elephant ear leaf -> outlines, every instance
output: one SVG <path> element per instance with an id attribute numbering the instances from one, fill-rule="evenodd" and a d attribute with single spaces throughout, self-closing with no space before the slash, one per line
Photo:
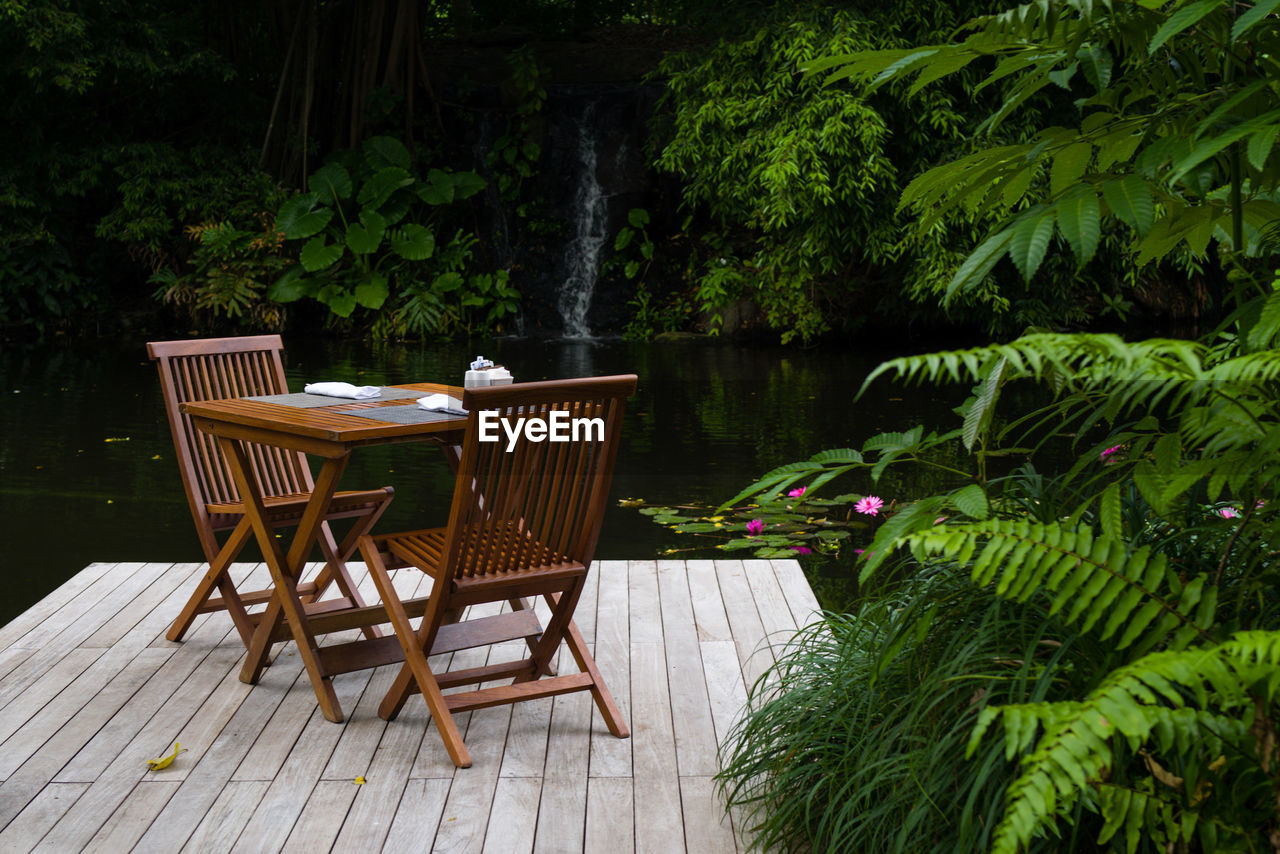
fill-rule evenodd
<path id="1" fill-rule="evenodd" d="M 346 244 L 355 255 L 367 255 L 376 252 L 381 244 L 386 230 L 386 220 L 376 212 L 367 209 L 361 212 L 358 223 L 353 223 L 348 227 L 345 237 Z"/>
<path id="2" fill-rule="evenodd" d="M 435 246 L 434 236 L 428 228 L 414 223 L 389 232 L 391 247 L 395 253 L 406 260 L 415 261 L 426 260 L 432 256 Z"/>
<path id="3" fill-rule="evenodd" d="M 474 195 L 484 189 L 487 184 L 484 178 L 472 171 L 463 171 L 452 175 L 454 190 L 454 198 L 459 199 L 464 199 Z"/>
<path id="4" fill-rule="evenodd" d="M 316 205 L 319 201 L 319 195 L 313 192 L 298 195 L 283 204 L 277 214 L 275 228 L 287 239 L 301 239 L 308 238 L 316 234 L 328 225 L 333 216 L 333 211 L 326 209 L 315 210 Z"/>
<path id="5" fill-rule="evenodd" d="M 305 243 L 300 253 L 299 258 L 303 269 L 309 273 L 321 271 L 331 266 L 339 260 L 344 252 L 341 244 L 327 244 L 324 235 L 316 235 Z"/>
<path id="6" fill-rule="evenodd" d="M 373 174 L 362 186 L 356 201 L 365 209 L 376 210 L 386 203 L 395 191 L 414 183 L 414 179 L 407 170 L 397 166 L 392 166 L 380 170 Z"/>
<path id="7" fill-rule="evenodd" d="M 411 157 L 409 151 L 401 141 L 389 136 L 378 136 L 366 140 L 362 147 L 366 157 L 375 169 L 390 167 L 396 167 L 407 170 L 411 164 Z"/>
<path id="8" fill-rule="evenodd" d="M 381 275 L 373 275 L 368 279 L 358 284 L 355 289 L 355 299 L 359 305 L 374 310 L 381 308 L 389 293 L 389 286 L 387 278 Z"/>
<path id="9" fill-rule="evenodd" d="M 312 194 L 316 194 L 324 204 L 335 206 L 342 200 L 350 199 L 353 189 L 353 184 L 350 175 L 344 167 L 337 163 L 329 163 L 317 170 L 308 180 L 308 188 Z"/>
<path id="10" fill-rule="evenodd" d="M 316 298 L 321 302 L 328 306 L 333 313 L 344 318 L 349 317 L 353 312 L 357 304 L 357 298 L 351 291 L 341 285 L 331 284 L 321 289 Z"/>
<path id="11" fill-rule="evenodd" d="M 419 196 L 425 202 L 432 205 L 441 205 L 451 203 L 455 196 L 456 189 L 453 179 L 443 171 L 436 168 L 429 171 L 427 182 L 419 188 Z"/>

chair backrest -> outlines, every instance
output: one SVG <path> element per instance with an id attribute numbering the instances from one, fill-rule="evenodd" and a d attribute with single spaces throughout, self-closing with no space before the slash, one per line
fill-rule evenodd
<path id="1" fill-rule="evenodd" d="M 453 579 L 501 579 L 516 571 L 576 564 L 586 568 L 591 562 L 605 511 L 626 400 L 636 388 L 636 375 L 525 383 L 467 390 L 462 401 L 469 415 L 444 548 L 442 574 Z"/>
<path id="2" fill-rule="evenodd" d="M 179 409 L 183 402 L 284 393 L 288 392 L 281 356 L 283 347 L 279 334 L 241 337 L 155 342 L 147 343 L 148 356 L 157 362 L 166 412 L 189 505 L 206 553 L 217 554 L 217 545 L 212 532 L 234 523 L 211 515 L 205 505 L 237 502 L 241 500 L 228 466 L 214 438 L 195 429 L 190 418 Z M 302 455 L 276 448 L 246 443 L 248 454 L 267 496 L 309 492 L 314 484 Z"/>

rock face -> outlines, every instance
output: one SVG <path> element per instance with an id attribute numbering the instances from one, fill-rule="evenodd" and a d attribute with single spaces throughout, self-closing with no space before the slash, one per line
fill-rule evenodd
<path id="1" fill-rule="evenodd" d="M 512 283 L 522 294 L 522 316 L 517 331 L 523 334 L 585 338 L 616 334 L 627 321 L 630 288 L 624 277 L 612 276 L 613 286 L 602 286 L 601 269 L 613 253 L 614 240 L 632 208 L 649 208 L 658 178 L 647 166 L 645 145 L 659 87 L 633 81 L 583 82 L 591 73 L 575 63 L 573 73 L 557 72 L 552 62 L 553 82 L 562 75 L 573 81 L 545 83 L 546 100 L 540 112 L 523 121 L 519 143 L 532 142 L 540 152 L 531 176 L 524 179 L 517 193 L 500 191 L 499 178 L 505 165 L 486 163 L 487 157 L 512 123 L 513 105 L 508 88 L 493 81 L 493 57 L 486 53 L 485 70 L 463 78 L 457 57 L 445 79 L 469 81 L 445 87 L 444 99 L 461 107 L 445 129 L 458 149 L 459 168 L 474 168 L 490 181 L 479 222 L 477 254 L 495 269 L 509 269 Z"/>

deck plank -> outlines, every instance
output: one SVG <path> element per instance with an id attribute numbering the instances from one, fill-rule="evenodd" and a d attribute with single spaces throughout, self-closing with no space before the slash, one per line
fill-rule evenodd
<path id="1" fill-rule="evenodd" d="M 634 769 L 635 848 L 637 854 L 656 854 L 684 850 L 676 750 L 663 644 L 633 643 L 631 647 L 631 667 L 633 711 L 632 730 Z"/>
<path id="2" fill-rule="evenodd" d="M 441 816 L 450 786 L 451 780 L 443 778 L 427 779 L 409 779 L 401 798 L 383 849 L 384 854 L 421 854 L 426 840 L 433 840 L 439 827 Z"/>
<path id="3" fill-rule="evenodd" d="M 251 829 L 245 825 L 269 785 L 266 781 L 255 780 L 241 781 L 231 780 L 226 786 L 182 848 L 182 854 L 201 854 L 226 851 L 233 844 L 240 845 L 246 843 L 246 836 Z M 279 850 L 279 843 L 273 848 L 250 841 L 249 850 L 260 852 Z M 286 835 L 292 826 L 291 822 L 282 829 Z"/>
<path id="4" fill-rule="evenodd" d="M 591 852 L 630 852 L 635 850 L 634 790 L 632 780 L 619 777 L 590 777 L 588 781 L 587 804 L 587 818 L 585 830 L 586 843 L 583 850 Z"/>
<path id="5" fill-rule="evenodd" d="M 46 787 L 0 832 L 0 851 L 11 852 L 30 852 L 57 826 L 77 800 L 88 788 L 88 784 L 53 784 Z"/>
<path id="6" fill-rule="evenodd" d="M 624 720 L 631 721 L 631 705 L 629 665 L 629 586 L 627 562 L 621 561 L 601 561 L 598 576 L 599 589 L 595 648 L 592 652 Z M 632 751 L 630 739 L 617 739 L 610 734 L 598 710 L 593 708 L 592 713 L 589 775 L 594 776 L 614 776 L 631 778 L 632 773 Z"/>
<path id="7" fill-rule="evenodd" d="M 53 617 L 116 568 L 116 564 L 103 562 L 89 565 L 0 629 L 0 648 L 25 645 L 19 642 L 23 637 L 39 641 L 38 628 L 54 621 Z M 74 609 L 68 608 L 65 612 L 69 619 Z M 92 597 L 86 597 L 81 604 L 92 601 Z M 104 589 L 110 582 L 103 582 Z"/>
<path id="8" fill-rule="evenodd" d="M 225 613 L 200 615 L 181 644 L 163 637 L 203 567 L 195 564 L 94 564 L 0 630 L 0 851 L 271 852 L 420 851 L 455 852 L 706 852 L 734 854 L 747 848 L 717 797 L 718 749 L 742 714 L 749 685 L 773 662 L 777 647 L 817 614 L 817 603 L 796 561 L 597 561 L 575 617 L 633 734 L 628 740 L 609 735 L 588 693 L 578 693 L 457 715 L 475 765 L 454 770 L 421 698 L 413 696 L 394 722 L 381 721 L 376 710 L 399 665 L 337 676 L 333 683 L 348 720 L 336 725 L 322 718 L 293 642 L 279 644 L 257 687 L 238 682 L 244 648 Z M 510 646 L 454 653 L 451 666 L 479 665 L 514 649 Z M 236 564 L 230 572 L 240 585 L 267 586 L 263 564 Z M 170 768 L 151 773 L 143 760 L 169 750 L 177 740 L 186 750 Z M 431 582 L 422 574 L 396 573 L 398 591 L 425 594 Z M 353 578 L 370 601 L 376 597 L 364 566 L 352 563 Z M 562 673 L 577 669 L 563 647 L 557 663 Z M 354 637 L 350 631 L 323 639 L 326 645 Z"/>
<path id="9" fill-rule="evenodd" d="M 677 561 L 658 561 L 667 678 L 671 708 L 681 710 L 672 716 L 679 772 L 681 776 L 712 776 L 718 771 L 717 744 L 686 574 L 683 565 Z"/>

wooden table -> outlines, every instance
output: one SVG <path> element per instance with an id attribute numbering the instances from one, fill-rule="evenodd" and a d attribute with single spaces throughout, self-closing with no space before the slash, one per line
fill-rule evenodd
<path id="1" fill-rule="evenodd" d="M 316 635 L 387 622 L 382 605 L 352 607 L 346 602 L 302 604 L 297 588 L 299 576 L 317 541 L 323 518 L 354 448 L 402 442 L 433 442 L 441 445 L 451 466 L 457 468 L 456 446 L 460 444 L 467 418 L 417 409 L 416 398 L 440 392 L 461 400 L 463 389 L 429 382 L 386 387 L 382 398 L 362 401 L 297 394 L 186 403 L 182 405 L 198 429 L 216 437 L 230 466 L 250 522 L 276 588 L 255 631 L 239 678 L 246 683 L 256 683 L 268 661 L 272 643 L 291 637 L 295 641 L 325 717 L 338 723 L 344 718 L 330 679 L 333 675 L 402 660 L 403 653 L 394 635 L 319 648 Z M 323 459 L 311 497 L 286 551 L 266 518 L 261 483 L 244 441 L 297 450 Z"/>

